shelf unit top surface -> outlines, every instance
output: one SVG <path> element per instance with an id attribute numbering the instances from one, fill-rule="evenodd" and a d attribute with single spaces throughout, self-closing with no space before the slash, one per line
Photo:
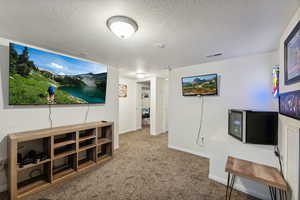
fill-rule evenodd
<path id="1" fill-rule="evenodd" d="M 85 123 L 73 125 L 58 127 L 42 129 L 31 131 L 27 131 L 14 133 L 10 133 L 8 136 L 11 140 L 24 141 L 28 140 L 32 140 L 36 138 L 40 138 L 47 137 L 54 135 L 58 135 L 71 132 L 94 128 L 99 128 L 113 125 L 113 122 L 92 122 L 88 123 Z"/>

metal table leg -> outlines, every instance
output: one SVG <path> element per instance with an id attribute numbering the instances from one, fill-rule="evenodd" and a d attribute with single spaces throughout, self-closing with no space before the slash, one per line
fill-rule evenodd
<path id="1" fill-rule="evenodd" d="M 231 181 L 230 190 L 229 195 L 229 199 L 228 200 L 232 199 L 231 198 L 231 195 L 235 181 L 236 175 L 233 175 Z"/>
<path id="2" fill-rule="evenodd" d="M 273 188 L 273 192 L 274 194 L 275 200 L 277 200 L 277 189 L 273 187 L 272 190 Z"/>
<path id="3" fill-rule="evenodd" d="M 287 200 L 287 193 L 288 192 L 284 191 L 284 199 Z"/>
<path id="4" fill-rule="evenodd" d="M 226 200 L 227 200 L 228 191 L 230 179 L 231 174 L 228 172 L 228 175 L 226 189 Z"/>
<path id="5" fill-rule="evenodd" d="M 273 194 L 270 186 L 269 185 L 269 190 L 271 198 L 271 200 L 274 200 Z"/>
<path id="6" fill-rule="evenodd" d="M 271 200 L 277 200 L 276 195 L 276 189 L 272 188 L 274 187 L 269 186 L 270 196 L 271 196 Z"/>
<path id="7" fill-rule="evenodd" d="M 283 200 L 283 191 L 279 189 L 279 196 L 280 200 Z"/>
<path id="8" fill-rule="evenodd" d="M 279 189 L 269 186 L 270 195 L 272 200 L 277 200 L 277 192 L 279 195 L 279 200 L 287 200 L 287 195 L 286 191 Z M 278 189 L 278 193 L 277 191 Z"/>
<path id="9" fill-rule="evenodd" d="M 281 194 L 280 196 L 280 200 L 287 200 L 287 192 L 283 190 L 279 190 Z"/>
<path id="10" fill-rule="evenodd" d="M 226 200 L 230 200 L 231 199 L 231 195 L 235 181 L 236 176 L 234 175 L 233 174 L 231 178 L 231 174 L 229 172 L 228 175 L 226 190 Z M 228 193 L 228 189 L 229 191 L 229 196 Z"/>

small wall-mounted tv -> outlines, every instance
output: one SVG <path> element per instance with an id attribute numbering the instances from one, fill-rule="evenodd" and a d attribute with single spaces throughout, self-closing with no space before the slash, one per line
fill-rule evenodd
<path id="1" fill-rule="evenodd" d="M 279 113 L 283 115 L 285 115 L 292 118 L 300 120 L 300 90 L 296 90 L 298 91 L 294 91 L 285 93 L 281 93 L 279 96 Z"/>
<path id="2" fill-rule="evenodd" d="M 207 74 L 205 75 L 201 75 L 189 77 L 183 77 L 182 80 L 182 88 L 183 96 L 196 96 L 213 95 L 217 95 L 218 93 L 218 75 L 216 74 Z"/>
<path id="3" fill-rule="evenodd" d="M 10 43 L 9 66 L 9 105 L 32 105 L 55 104 L 101 104 L 105 103 L 106 97 L 107 73 L 107 67 L 103 65 L 94 63 L 87 61 L 65 56 L 58 54 L 37 49 L 14 43 Z"/>

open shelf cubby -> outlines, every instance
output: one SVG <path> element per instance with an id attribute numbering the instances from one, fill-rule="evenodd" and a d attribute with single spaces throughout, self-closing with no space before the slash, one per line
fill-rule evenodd
<path id="1" fill-rule="evenodd" d="M 97 161 L 99 162 L 103 161 L 112 157 L 112 143 L 105 143 L 107 144 L 98 145 L 97 150 Z"/>
<path id="2" fill-rule="evenodd" d="M 96 147 L 94 147 L 83 151 L 80 151 L 78 154 L 78 170 L 80 170 L 85 169 L 85 168 L 95 164 L 96 162 Z"/>
<path id="3" fill-rule="evenodd" d="M 44 189 L 54 184 L 64 180 L 81 172 L 93 166 L 98 165 L 112 158 L 113 152 L 113 122 L 94 122 L 68 126 L 16 133 L 9 134 L 8 139 L 8 162 L 9 194 L 11 200 L 19 199 Z"/>
<path id="4" fill-rule="evenodd" d="M 17 171 L 22 171 L 28 168 L 31 168 L 42 164 L 46 162 L 50 161 L 51 153 L 51 141 L 50 137 L 46 137 L 44 138 L 36 139 L 34 140 L 21 142 L 17 144 Z"/>
<path id="5" fill-rule="evenodd" d="M 56 148 L 63 147 L 63 146 L 76 143 L 76 132 L 70 132 L 72 133 L 67 133 L 55 136 L 54 137 L 54 148 Z"/>
<path id="6" fill-rule="evenodd" d="M 92 128 L 94 129 L 90 129 L 84 130 L 79 131 L 79 137 L 81 140 L 86 138 L 95 137 L 96 137 L 96 129 Z"/>
<path id="7" fill-rule="evenodd" d="M 76 152 L 76 144 L 74 143 L 75 144 L 70 144 L 57 148 L 54 149 L 54 159 L 56 159 L 61 158 L 74 153 Z"/>
<path id="8" fill-rule="evenodd" d="M 113 130 L 111 126 L 106 126 L 108 127 L 100 127 L 98 128 L 97 143 L 99 144 L 103 144 L 108 143 L 112 141 L 113 134 L 112 133 Z"/>
<path id="9" fill-rule="evenodd" d="M 57 159 L 53 161 L 53 170 L 52 168 L 53 176 L 53 180 L 55 181 L 71 174 L 74 173 L 77 167 L 77 155 L 75 154 L 71 154 L 64 157 Z"/>
<path id="10" fill-rule="evenodd" d="M 45 185 L 50 184 L 51 180 L 51 167 L 50 169 L 51 162 L 49 161 L 42 164 L 37 165 L 30 168 L 27 168 L 23 170 L 17 172 L 17 195 L 21 197 L 29 191 L 33 191 L 38 188 Z"/>
<path id="11" fill-rule="evenodd" d="M 96 139 L 94 138 L 90 139 L 89 139 L 82 141 L 79 142 L 79 151 L 87 150 L 88 149 L 96 146 Z"/>

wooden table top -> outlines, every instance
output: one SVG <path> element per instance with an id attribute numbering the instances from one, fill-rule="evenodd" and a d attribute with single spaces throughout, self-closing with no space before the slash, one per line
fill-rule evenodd
<path id="1" fill-rule="evenodd" d="M 253 181 L 271 186 L 282 190 L 287 191 L 288 187 L 287 183 L 281 175 L 281 174 L 278 169 L 268 166 L 248 161 L 235 158 L 229 156 L 227 160 L 226 167 L 225 171 L 233 174 Z"/>

